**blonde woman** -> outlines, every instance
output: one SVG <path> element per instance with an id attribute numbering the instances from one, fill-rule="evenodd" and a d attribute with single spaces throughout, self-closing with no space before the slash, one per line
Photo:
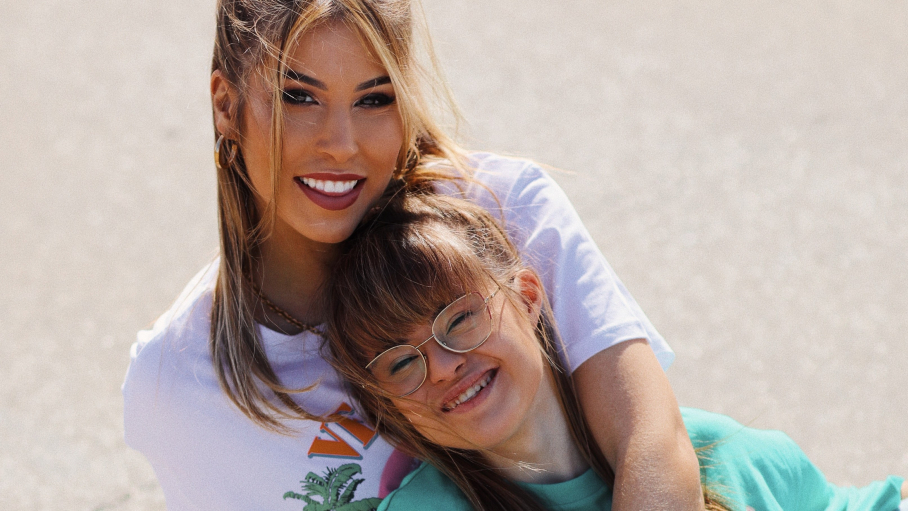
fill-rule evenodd
<path id="1" fill-rule="evenodd" d="M 552 509 L 570 511 L 611 508 L 613 473 L 593 442 L 580 409 L 572 379 L 561 360 L 564 356 L 538 274 L 522 263 L 516 249 L 486 210 L 464 201 L 429 193 L 403 195 L 365 223 L 347 242 L 327 291 L 333 302 L 327 335 L 339 370 L 347 377 L 366 417 L 380 433 L 409 454 L 427 461 L 384 501 L 379 511 L 435 510 L 440 511 Z M 727 417 L 685 408 L 683 418 L 702 459 L 706 506 L 714 510 L 895 511 L 907 491 L 903 478 L 891 477 L 861 489 L 833 487 L 790 438 L 780 432 L 747 429 Z"/>
<path id="2" fill-rule="evenodd" d="M 219 0 L 211 80 L 220 236 L 220 256 L 189 283 L 175 303 L 150 329 L 139 333 L 123 388 L 126 442 L 151 462 L 171 509 L 369 509 L 386 488 L 395 486 L 406 462 L 355 413 L 355 403 L 319 350 L 323 332 L 322 286 L 337 257 L 339 247 L 367 213 L 392 193 L 434 190 L 444 194 L 462 194 L 501 218 L 519 249 L 536 265 L 562 328 L 579 398 L 594 438 L 615 473 L 615 509 L 702 509 L 697 461 L 663 370 L 672 360 L 673 353 L 611 270 L 561 191 L 539 167 L 529 162 L 461 150 L 439 127 L 432 114 L 445 90 L 416 56 L 432 54 L 409 0 Z"/>

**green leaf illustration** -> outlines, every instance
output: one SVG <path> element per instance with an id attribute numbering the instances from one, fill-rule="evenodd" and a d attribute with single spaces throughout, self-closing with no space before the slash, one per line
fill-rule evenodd
<path id="1" fill-rule="evenodd" d="M 335 469 L 328 468 L 322 477 L 310 471 L 300 483 L 304 494 L 289 491 L 284 493 L 283 499 L 303 500 L 306 504 L 302 511 L 374 511 L 382 500 L 378 498 L 370 498 L 357 501 L 353 501 L 356 489 L 365 479 L 353 477 L 363 472 L 358 464 L 343 464 Z"/>

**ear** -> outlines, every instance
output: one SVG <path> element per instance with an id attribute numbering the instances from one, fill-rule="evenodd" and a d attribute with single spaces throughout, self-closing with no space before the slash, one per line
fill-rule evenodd
<path id="1" fill-rule="evenodd" d="M 522 269 L 517 272 L 514 278 L 514 282 L 515 288 L 520 295 L 534 324 L 538 319 L 541 311 L 545 296 L 545 290 L 537 274 L 532 269 Z"/>
<path id="2" fill-rule="evenodd" d="M 214 122 L 217 132 L 229 139 L 235 140 L 238 138 L 239 126 L 237 126 L 238 114 L 238 91 L 229 81 L 220 70 L 216 70 L 211 74 L 210 89 L 211 93 Z"/>

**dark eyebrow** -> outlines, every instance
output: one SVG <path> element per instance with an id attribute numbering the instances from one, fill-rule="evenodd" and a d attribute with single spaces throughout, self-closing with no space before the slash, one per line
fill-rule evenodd
<path id="1" fill-rule="evenodd" d="M 381 76 L 364 82 L 356 86 L 355 91 L 360 91 L 365 90 L 387 84 L 391 84 L 391 80 L 390 76 Z"/>
<path id="2" fill-rule="evenodd" d="M 291 80 L 301 82 L 312 86 L 324 91 L 327 91 L 327 86 L 324 82 L 289 68 L 285 71 L 285 77 Z M 355 91 L 361 91 L 387 84 L 391 83 L 391 78 L 388 76 L 381 76 L 361 83 L 356 86 Z"/>
<path id="3" fill-rule="evenodd" d="M 327 91 L 327 87 L 325 83 L 312 77 L 288 68 L 285 73 L 285 78 L 295 81 L 302 82 L 324 91 Z"/>

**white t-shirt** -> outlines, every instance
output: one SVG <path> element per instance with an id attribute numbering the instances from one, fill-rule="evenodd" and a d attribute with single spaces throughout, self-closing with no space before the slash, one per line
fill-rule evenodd
<path id="1" fill-rule="evenodd" d="M 293 388 L 318 383 L 316 390 L 295 397 L 306 410 L 316 414 L 349 412 L 350 420 L 328 424 L 299 420 L 292 436 L 272 433 L 254 424 L 233 406 L 220 387 L 212 365 L 209 346 L 211 298 L 218 266 L 217 260 L 202 270 L 187 286 L 175 303 L 149 330 L 140 331 L 131 351 L 132 360 L 123 385 L 126 444 L 143 453 L 153 466 L 171 510 L 300 510 L 310 503 L 333 503 L 330 508 L 378 497 L 381 478 L 393 449 L 360 421 L 336 373 L 320 355 L 320 338 L 310 333 L 288 336 L 258 327 L 268 359 L 282 383 Z M 485 153 L 473 155 L 477 179 L 493 191 L 501 205 L 484 188 L 473 185 L 465 194 L 502 218 L 506 228 L 527 262 L 540 272 L 551 301 L 558 327 L 566 344 L 568 363 L 573 370 L 597 352 L 626 340 L 646 337 L 664 369 L 675 357 L 606 262 L 561 189 L 536 163 Z M 438 191 L 451 194 L 459 193 L 447 184 Z M 378 499 L 359 504 L 366 509 Z"/>

